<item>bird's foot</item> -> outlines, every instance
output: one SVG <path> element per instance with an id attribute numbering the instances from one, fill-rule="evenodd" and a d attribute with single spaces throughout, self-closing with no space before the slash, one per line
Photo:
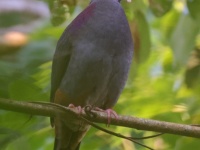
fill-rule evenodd
<path id="1" fill-rule="evenodd" d="M 118 121 L 119 116 L 118 115 L 114 110 L 110 109 L 103 110 L 103 109 L 96 107 L 93 109 L 97 111 L 106 112 L 107 114 L 107 120 L 108 118 L 107 126 L 109 127 L 111 120 L 111 115 L 113 115 Z"/>
<path id="2" fill-rule="evenodd" d="M 80 120 L 82 113 L 82 112 L 84 108 L 79 105 L 80 106 L 76 106 L 73 104 L 69 104 L 68 107 L 73 109 L 77 110 L 78 114 L 77 112 L 77 117 L 73 118 L 72 121 L 71 121 L 67 124 L 72 124 L 72 127 L 73 131 L 77 131 L 81 132 L 79 131 L 84 131 L 88 130 L 88 123 L 81 119 Z"/>
<path id="3" fill-rule="evenodd" d="M 90 117 L 92 118 L 96 118 L 96 114 L 92 112 L 93 108 L 91 105 L 86 105 L 84 108 L 85 113 Z"/>
<path id="4" fill-rule="evenodd" d="M 82 111 L 82 107 L 80 106 L 76 106 L 73 104 L 69 104 L 68 108 L 69 107 L 70 108 L 74 108 L 78 110 L 79 117 L 81 115 Z"/>

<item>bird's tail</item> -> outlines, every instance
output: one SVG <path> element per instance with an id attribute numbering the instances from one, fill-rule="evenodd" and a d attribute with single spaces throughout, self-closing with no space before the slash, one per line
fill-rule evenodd
<path id="1" fill-rule="evenodd" d="M 64 123 L 59 120 L 55 119 L 54 121 L 55 129 L 55 137 L 54 150 L 79 150 L 80 144 L 82 139 L 85 135 L 89 128 L 87 130 L 81 131 L 73 131 L 71 130 L 67 127 L 66 127 Z"/>

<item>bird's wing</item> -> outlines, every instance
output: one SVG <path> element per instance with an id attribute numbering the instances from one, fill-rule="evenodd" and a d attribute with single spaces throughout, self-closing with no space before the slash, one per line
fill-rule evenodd
<path id="1" fill-rule="evenodd" d="M 82 28 L 84 28 L 86 25 L 95 7 L 95 4 L 90 4 L 87 9 L 85 9 L 82 13 L 78 15 L 66 29 L 63 33 L 58 42 L 57 45 L 53 60 L 52 68 L 51 81 L 51 95 L 50 97 L 52 103 L 54 100 L 55 93 L 59 86 L 66 71 L 71 57 L 72 49 L 72 41 L 79 36 L 80 33 L 81 35 L 81 32 L 84 32 Z"/>
<path id="2" fill-rule="evenodd" d="M 50 101 L 53 102 L 54 102 L 55 95 L 56 91 L 59 87 L 63 77 L 66 71 L 70 60 L 71 54 L 70 38 L 69 40 L 68 35 L 68 29 L 66 29 L 62 35 L 59 41 L 58 42 L 55 53 L 53 59 L 52 65 L 51 80 L 51 88 Z M 50 118 L 51 125 L 54 126 L 54 118 Z"/>
<path id="3" fill-rule="evenodd" d="M 53 102 L 54 102 L 55 93 L 56 91 L 59 87 L 64 75 L 67 70 L 68 65 L 71 57 L 71 43 L 69 38 L 68 37 L 68 30 L 66 29 L 62 35 L 59 41 L 58 42 L 55 53 L 53 59 L 52 65 L 51 82 L 51 90 L 50 101 Z"/>

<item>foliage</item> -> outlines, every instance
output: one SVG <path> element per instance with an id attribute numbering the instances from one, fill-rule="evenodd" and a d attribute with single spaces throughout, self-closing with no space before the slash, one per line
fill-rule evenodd
<path id="1" fill-rule="evenodd" d="M 119 114 L 130 115 L 134 116 L 187 124 L 200 124 L 200 56 L 199 52 L 200 46 L 200 36 L 199 32 L 200 26 L 200 17 L 199 0 L 135 0 L 131 3 L 122 0 L 123 7 L 129 20 L 132 33 L 135 44 L 135 55 L 132 65 L 127 84 L 115 108 Z M 66 16 L 62 14 L 61 21 L 57 21 L 53 20 L 53 24 L 59 25 L 63 21 L 63 17 L 67 18 L 66 22 L 62 25 L 56 27 L 52 26 L 50 22 L 33 32 L 28 34 L 29 42 L 19 50 L 14 53 L 11 60 L 1 55 L 0 64 L 0 83 L 0 96 L 6 98 L 18 100 L 39 101 L 49 101 L 51 62 L 58 38 L 63 31 L 65 27 L 80 10 L 86 7 L 87 3 L 80 0 L 74 3 L 59 4 L 62 9 L 67 8 L 69 11 L 56 9 L 50 0 L 45 2 L 49 4 L 51 11 L 51 15 L 55 16 L 57 12 L 66 12 Z M 0 110 L 0 141 L 1 149 L 9 150 L 22 149 L 45 150 L 53 149 L 54 135 L 53 130 L 50 126 L 48 118 L 32 116 L 18 113 L 4 111 Z M 82 142 L 81 149 L 86 150 L 94 149 L 97 150 L 129 150 L 134 149 L 141 150 L 146 149 L 127 141 L 117 138 L 92 128 Z M 199 141 L 196 139 L 172 135 L 164 135 L 156 138 L 142 141 L 141 142 L 156 149 L 163 149 L 186 150 L 190 149 L 197 150 L 200 145 Z M 147 136 L 155 133 L 122 128 L 120 127 L 111 127 L 116 132 L 122 133 L 125 135 L 136 137 Z"/>

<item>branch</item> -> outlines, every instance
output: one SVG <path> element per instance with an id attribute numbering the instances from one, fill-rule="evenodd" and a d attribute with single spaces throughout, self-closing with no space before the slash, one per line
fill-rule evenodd
<path id="1" fill-rule="evenodd" d="M 124 116 L 120 115 L 118 119 L 111 117 L 111 125 L 121 126 L 125 127 L 134 128 L 139 130 L 152 131 L 172 134 L 185 136 L 197 138 L 200 138 L 200 127 L 180 124 L 167 122 L 148 119 L 144 119 L 130 116 Z M 80 115 L 78 111 L 75 109 L 64 107 L 56 104 L 41 102 L 29 102 L 19 101 L 4 99 L 0 98 L 0 109 L 8 110 L 18 112 L 34 115 L 45 116 L 54 117 L 63 116 L 60 118 L 65 118 L 65 121 L 67 117 L 71 119 Z M 96 111 L 92 111 L 92 113 L 96 117 L 91 117 L 87 115 L 83 110 L 81 116 L 91 121 L 98 123 L 102 123 L 106 124 L 107 122 L 107 114 L 103 112 Z"/>

